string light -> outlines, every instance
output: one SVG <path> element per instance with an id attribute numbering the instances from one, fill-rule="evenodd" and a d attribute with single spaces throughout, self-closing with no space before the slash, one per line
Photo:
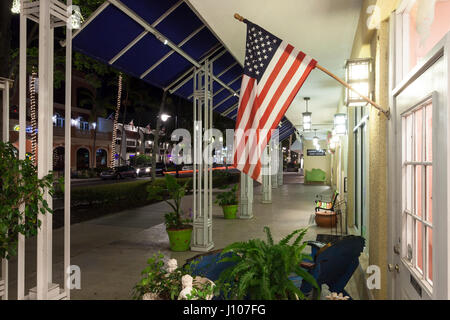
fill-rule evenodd
<path id="1" fill-rule="evenodd" d="M 122 84 L 122 73 L 119 74 L 118 84 L 118 88 L 117 105 L 115 113 L 113 129 L 113 133 L 111 153 L 110 165 L 113 169 L 115 166 L 115 160 L 116 148 L 115 148 L 117 136 L 118 120 L 119 112 L 121 104 Z"/>
<path id="2" fill-rule="evenodd" d="M 32 73 L 30 81 L 30 105 L 31 127 L 32 130 L 31 135 L 31 154 L 30 159 L 32 163 L 36 165 L 36 131 L 37 127 L 36 122 L 36 82 L 37 74 L 35 70 L 35 69 L 34 65 L 32 68 Z"/>

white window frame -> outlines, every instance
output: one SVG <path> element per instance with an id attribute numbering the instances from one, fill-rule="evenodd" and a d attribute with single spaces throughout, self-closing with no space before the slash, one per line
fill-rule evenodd
<path id="1" fill-rule="evenodd" d="M 429 295 L 432 295 L 433 289 L 433 282 L 427 279 L 428 275 L 428 260 L 427 233 L 426 231 L 429 227 L 433 232 L 433 224 L 426 220 L 427 213 L 426 200 L 427 166 L 433 167 L 433 161 L 425 161 L 425 156 L 427 152 L 426 133 L 426 116 L 425 109 L 430 103 L 432 107 L 432 120 L 434 113 L 434 104 L 437 98 L 435 92 L 421 100 L 421 102 L 401 114 L 403 124 L 403 119 L 413 114 L 420 109 L 424 111 L 422 120 L 422 161 L 409 160 L 405 160 L 406 150 L 406 131 L 406 126 L 402 127 L 402 191 L 403 189 L 402 198 L 402 247 L 401 258 L 412 274 L 423 284 Z M 416 170 L 416 166 L 425 167 L 422 171 L 422 193 L 423 197 L 422 202 L 422 218 L 416 214 L 416 194 L 415 190 L 416 186 L 415 182 Z M 416 238 L 417 235 L 416 224 L 418 222 L 422 223 L 422 271 L 418 269 Z M 411 213 L 407 210 L 405 205 L 406 199 L 406 169 L 408 165 L 412 166 L 411 183 Z M 408 252 L 408 241 L 406 231 L 408 227 L 407 218 L 409 215 L 413 221 L 412 256 L 413 262 L 407 258 Z M 415 152 L 415 115 L 412 118 L 412 129 L 413 137 L 411 141 L 411 151 L 413 159 Z M 433 188 L 432 192 L 436 192 Z"/>
<path id="2" fill-rule="evenodd" d="M 396 11 L 395 36 L 396 40 L 395 55 L 396 59 L 395 68 L 395 84 L 397 85 L 406 77 L 409 72 L 410 59 L 409 44 L 409 29 L 410 17 L 409 13 L 417 0 L 403 0 L 400 4 Z"/>

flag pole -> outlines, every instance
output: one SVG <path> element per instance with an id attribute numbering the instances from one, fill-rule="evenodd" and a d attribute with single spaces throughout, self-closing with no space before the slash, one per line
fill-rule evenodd
<path id="1" fill-rule="evenodd" d="M 389 109 L 387 110 L 384 109 L 379 105 L 367 97 L 360 93 L 351 86 L 346 82 L 325 68 L 321 66 L 318 64 L 316 64 L 316 68 L 320 70 L 337 81 L 342 85 L 355 93 L 368 103 L 370 104 L 382 113 L 388 118 L 386 119 L 390 119 L 390 113 Z M 237 13 L 234 13 L 234 18 L 241 22 L 246 23 L 246 19 Z"/>

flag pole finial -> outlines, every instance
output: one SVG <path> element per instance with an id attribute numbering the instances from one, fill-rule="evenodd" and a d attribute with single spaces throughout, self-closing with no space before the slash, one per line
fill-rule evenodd
<path id="1" fill-rule="evenodd" d="M 240 22 L 244 22 L 245 18 L 240 15 L 237 13 L 235 13 L 234 16 L 234 18 L 240 21 Z"/>

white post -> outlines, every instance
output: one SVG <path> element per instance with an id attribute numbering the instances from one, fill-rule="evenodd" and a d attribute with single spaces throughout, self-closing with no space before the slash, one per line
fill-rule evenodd
<path id="1" fill-rule="evenodd" d="M 26 150 L 26 98 L 27 92 L 26 88 L 27 78 L 26 72 L 27 60 L 26 54 L 27 46 L 27 19 L 23 9 L 20 12 L 20 30 L 19 73 L 19 159 L 25 160 Z M 18 263 L 17 296 L 18 300 L 23 300 L 25 296 L 25 236 L 19 233 L 18 240 L 18 248 L 17 265 Z M 24 219 L 24 206 L 21 207 L 22 219 Z M 21 0 L 21 9 L 25 1 Z"/>
<path id="2" fill-rule="evenodd" d="M 249 219 L 253 218 L 253 179 L 245 173 L 241 172 L 240 177 L 240 219 Z"/>
<path id="3" fill-rule="evenodd" d="M 65 140 L 64 189 L 65 190 L 64 195 L 64 288 L 67 299 L 70 299 L 69 271 L 70 267 L 70 224 L 71 210 L 70 206 L 71 198 L 70 199 L 71 191 L 71 94 L 72 90 L 71 86 L 72 78 L 72 28 L 66 28 L 66 49 L 65 92 Z M 72 6 L 72 0 L 67 0 L 67 5 Z"/>
<path id="4" fill-rule="evenodd" d="M 271 169 L 271 165 L 269 160 L 268 162 L 265 171 L 263 167 L 262 172 L 262 203 L 264 204 L 268 204 L 272 203 L 272 198 L 271 175 L 270 173 Z M 268 159 L 270 159 L 270 144 L 269 144 L 265 147 L 264 151 L 265 155 Z"/>
<path id="5" fill-rule="evenodd" d="M 2 138 L 3 142 L 9 142 L 9 90 L 10 84 L 9 86 L 9 81 L 5 79 L 2 84 L 3 86 L 2 90 L 3 92 L 3 99 L 2 103 L 3 109 L 3 117 Z M 8 260 L 4 259 L 2 261 L 2 277 L 0 281 L 0 295 L 4 301 L 8 299 L 8 272 L 9 274 L 8 265 Z"/>
<path id="6" fill-rule="evenodd" d="M 3 142 L 5 142 L 9 141 L 9 81 L 5 79 L 4 83 L 3 94 L 3 125 L 2 132 Z"/>
<path id="7" fill-rule="evenodd" d="M 54 28 L 50 26 L 49 41 L 49 72 L 48 79 L 49 97 L 48 112 L 50 119 L 48 122 L 48 139 L 52 139 L 47 141 L 48 145 L 47 146 L 47 171 L 53 171 L 53 124 L 54 102 L 53 97 L 54 63 Z M 47 255 L 48 263 L 47 261 L 48 282 L 52 284 L 53 276 L 52 278 L 53 270 L 52 256 L 53 248 L 53 236 L 53 217 L 50 213 L 46 215 L 47 225 L 47 235 L 48 257 Z M 48 204 L 51 209 L 53 208 L 53 201 L 49 201 Z M 38 108 L 39 111 L 39 105 Z"/>
<path id="8" fill-rule="evenodd" d="M 274 137 L 273 137 L 270 142 L 271 150 L 270 159 L 272 168 L 271 169 L 271 184 L 273 189 L 279 188 L 278 187 L 278 173 L 279 161 L 278 150 L 279 146 L 278 139 L 274 139 Z"/>
<path id="9" fill-rule="evenodd" d="M 3 94 L 2 109 L 3 107 L 3 117 L 2 138 L 3 142 L 9 142 L 9 81 L 5 80 L 3 83 L 4 88 L 2 88 Z M 0 281 L 0 295 L 4 301 L 8 299 L 8 272 L 9 274 L 8 265 L 8 260 L 2 258 L 2 268 L 1 266 L 2 271 Z"/>
<path id="10" fill-rule="evenodd" d="M 279 186 L 283 185 L 283 154 L 282 145 L 280 141 L 279 150 L 279 159 L 278 176 L 278 184 Z"/>
<path id="11" fill-rule="evenodd" d="M 212 66 L 212 62 L 206 60 L 203 66 L 194 72 L 194 102 L 193 106 L 194 120 L 194 138 L 193 189 L 194 193 L 193 214 L 193 234 L 191 246 L 191 250 L 204 252 L 208 251 L 214 247 L 212 239 L 212 164 L 208 162 L 203 161 L 203 146 L 209 142 L 210 136 L 202 134 L 212 128 L 212 93 L 213 89 Z"/>
<path id="12" fill-rule="evenodd" d="M 50 59 L 50 51 L 51 46 L 50 41 L 50 0 L 40 0 L 39 11 L 39 90 L 38 105 L 39 109 L 38 116 L 38 178 L 42 178 L 48 174 L 48 156 L 49 142 L 53 141 L 49 133 L 49 123 L 53 118 L 49 111 L 50 107 L 50 95 L 49 80 L 52 61 Z M 36 291 L 38 300 L 46 300 L 48 296 L 49 281 L 48 276 L 48 240 L 47 235 L 49 231 L 47 224 L 47 215 L 39 213 L 38 218 L 42 223 L 37 235 L 37 286 Z M 45 199 L 49 204 L 52 200 L 47 191 L 44 196 Z"/>

